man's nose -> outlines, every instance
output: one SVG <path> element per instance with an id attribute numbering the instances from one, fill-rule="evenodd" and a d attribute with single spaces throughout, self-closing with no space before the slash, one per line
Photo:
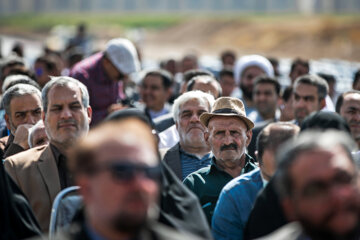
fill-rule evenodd
<path id="1" fill-rule="evenodd" d="M 232 143 L 233 143 L 233 138 L 228 130 L 227 132 L 226 130 L 224 140 L 224 144 L 228 145 Z"/>
<path id="2" fill-rule="evenodd" d="M 190 121 L 193 122 L 199 122 L 200 120 L 198 115 L 196 114 L 192 114 Z"/>
<path id="3" fill-rule="evenodd" d="M 300 100 L 296 100 L 294 101 L 295 105 L 295 106 L 300 107 L 304 107 L 305 105 L 305 100 L 302 98 L 298 99 Z"/>
<path id="4" fill-rule="evenodd" d="M 331 186 L 330 191 L 331 201 L 333 205 L 333 207 L 341 207 L 349 201 L 354 198 L 355 194 L 354 195 L 355 189 L 354 191 L 354 186 L 348 185 L 350 186 L 334 185 L 336 186 Z"/>
<path id="5" fill-rule="evenodd" d="M 36 124 L 39 119 L 34 116 L 30 114 L 29 114 L 27 118 L 25 123 L 34 125 L 35 124 Z"/>
<path id="6" fill-rule="evenodd" d="M 61 112 L 61 118 L 66 119 L 71 118 L 72 116 L 71 110 L 68 108 L 64 108 Z"/>

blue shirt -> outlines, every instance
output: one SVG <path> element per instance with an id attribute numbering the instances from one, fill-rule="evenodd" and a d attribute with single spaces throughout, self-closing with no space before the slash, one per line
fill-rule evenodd
<path id="1" fill-rule="evenodd" d="M 211 163 L 212 153 L 209 153 L 205 155 L 200 159 L 196 156 L 192 154 L 185 152 L 180 146 L 180 157 L 182 169 L 182 180 L 183 180 L 190 174 L 204 167 L 208 167 Z"/>
<path id="2" fill-rule="evenodd" d="M 232 239 L 243 240 L 243 231 L 258 193 L 263 187 L 263 183 L 259 168 L 240 176 L 231 181 L 223 188 L 216 206 L 212 220 L 212 234 L 216 240 L 223 239 L 229 240 Z"/>

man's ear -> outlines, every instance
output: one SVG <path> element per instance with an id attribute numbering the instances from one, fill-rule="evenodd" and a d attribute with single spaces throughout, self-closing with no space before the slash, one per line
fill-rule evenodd
<path id="1" fill-rule="evenodd" d="M 42 110 L 41 117 L 45 125 L 45 112 L 43 111 Z"/>
<path id="2" fill-rule="evenodd" d="M 247 147 L 250 143 L 252 138 L 252 130 L 248 130 L 246 133 L 246 137 L 247 137 L 246 141 L 246 145 Z"/>
<path id="3" fill-rule="evenodd" d="M 80 194 L 83 198 L 83 201 L 86 203 L 90 197 L 91 195 L 91 190 L 89 180 L 89 178 L 83 174 L 79 174 L 76 178 L 76 184 L 81 188 L 78 190 Z"/>
<path id="4" fill-rule="evenodd" d="M 204 133 L 204 139 L 207 144 L 209 144 L 209 135 L 210 135 L 208 131 L 206 130 Z"/>
<path id="5" fill-rule="evenodd" d="M 173 91 L 172 88 L 173 87 L 169 87 L 166 91 L 167 91 L 167 102 L 169 100 L 171 96 Z"/>
<path id="6" fill-rule="evenodd" d="M 88 106 L 87 109 L 88 120 L 88 124 L 90 124 L 92 119 L 92 110 L 91 106 Z"/>
<path id="7" fill-rule="evenodd" d="M 7 129 L 11 131 L 11 127 L 9 126 L 11 126 L 10 122 L 10 118 L 9 118 L 8 114 L 5 113 L 4 117 L 6 122 Z"/>
<path id="8" fill-rule="evenodd" d="M 321 101 L 320 99 L 319 109 L 317 110 L 319 110 L 323 109 L 326 105 L 326 101 L 324 97 Z"/>

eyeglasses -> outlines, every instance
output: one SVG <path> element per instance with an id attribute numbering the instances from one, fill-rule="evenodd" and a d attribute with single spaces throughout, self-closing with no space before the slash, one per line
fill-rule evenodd
<path id="1" fill-rule="evenodd" d="M 114 163 L 115 162 L 119 162 L 119 160 L 110 161 L 113 162 L 113 163 L 98 166 L 95 170 L 94 168 L 94 173 L 98 172 L 102 170 L 108 171 L 111 173 L 112 177 L 118 181 L 124 182 L 134 180 L 136 176 L 140 174 L 145 177 L 152 180 L 156 181 L 160 181 L 161 171 L 160 165 L 153 166 L 149 166 L 137 164 L 126 162 L 122 159 L 122 163 Z"/>

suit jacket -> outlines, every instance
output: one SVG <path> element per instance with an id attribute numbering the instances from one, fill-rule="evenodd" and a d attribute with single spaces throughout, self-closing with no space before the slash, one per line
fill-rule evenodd
<path id="1" fill-rule="evenodd" d="M 154 126 L 157 131 L 157 132 L 161 132 L 165 130 L 175 124 L 172 113 L 169 113 L 154 119 Z"/>
<path id="2" fill-rule="evenodd" d="M 176 145 L 168 150 L 164 156 L 163 159 L 172 170 L 179 179 L 182 179 L 182 168 L 180 156 L 180 143 L 177 143 Z"/>
<path id="3" fill-rule="evenodd" d="M 54 199 L 61 189 L 59 176 L 55 158 L 49 145 L 30 149 L 28 150 L 12 156 L 6 159 L 4 163 L 7 171 L 12 178 L 24 193 L 28 199 L 31 206 L 40 224 L 42 231 L 48 231 L 49 224 L 52 204 Z"/>
<path id="4" fill-rule="evenodd" d="M 16 154 L 20 152 L 24 151 L 24 150 L 21 146 L 14 143 L 13 144 L 14 137 L 11 133 L 10 135 L 0 138 L 0 153 L 1 159 L 3 159 Z"/>

